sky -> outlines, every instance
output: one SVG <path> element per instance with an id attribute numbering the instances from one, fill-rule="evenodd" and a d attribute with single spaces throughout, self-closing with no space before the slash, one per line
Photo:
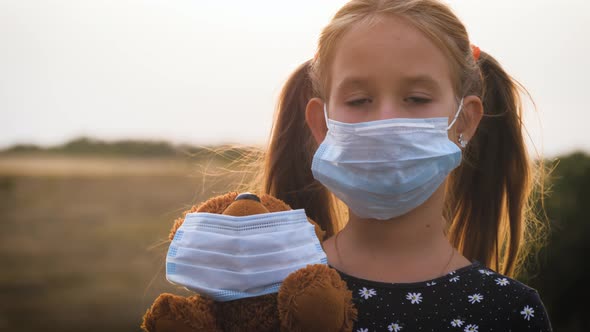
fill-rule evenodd
<path id="1" fill-rule="evenodd" d="M 276 102 L 282 85 L 296 67 L 313 56 L 320 31 L 346 0 L 300 0 L 296 1 L 230 0 L 0 0 L 0 148 L 16 144 L 57 145 L 82 135 L 107 140 L 132 139 L 153 139 L 200 145 L 223 144 L 267 144 Z M 544 0 L 449 0 L 449 4 L 467 27 L 472 42 L 495 57 L 509 73 L 529 90 L 537 109 L 528 101 L 525 121 L 529 135 L 529 149 L 550 157 L 581 150 L 590 152 L 590 113 L 586 102 L 590 75 L 590 2 L 583 0 L 552 1 Z"/>

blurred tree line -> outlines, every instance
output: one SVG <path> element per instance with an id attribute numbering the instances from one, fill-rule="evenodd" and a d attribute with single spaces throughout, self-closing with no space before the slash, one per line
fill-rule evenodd
<path id="1" fill-rule="evenodd" d="M 32 144 L 21 144 L 12 146 L 0 151 L 0 155 L 49 154 L 74 155 L 81 156 L 116 157 L 144 157 L 165 158 L 188 157 L 200 157 L 205 158 L 218 157 L 231 161 L 252 151 L 252 148 L 218 145 L 220 146 L 196 146 L 185 144 L 174 145 L 166 141 L 148 140 L 129 140 L 107 141 L 85 137 L 80 137 L 63 144 L 50 147 L 42 147 Z"/>
<path id="2" fill-rule="evenodd" d="M 548 179 L 548 185 L 549 191 L 545 200 L 544 210 L 549 220 L 550 231 L 547 245 L 540 250 L 535 274 L 523 280 L 528 284 L 538 290 L 548 310 L 555 331 L 582 332 L 590 331 L 590 319 L 587 315 L 590 311 L 590 303 L 585 301 L 590 295 L 590 287 L 587 277 L 589 263 L 584 259 L 585 255 L 590 253 L 590 188 L 590 156 L 583 153 L 575 153 L 560 157 L 555 161 L 547 161 L 549 168 L 554 168 Z"/>

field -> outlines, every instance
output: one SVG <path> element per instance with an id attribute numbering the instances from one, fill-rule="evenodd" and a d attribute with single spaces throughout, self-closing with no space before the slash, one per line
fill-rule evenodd
<path id="1" fill-rule="evenodd" d="M 164 267 L 168 232 L 173 221 L 191 206 L 215 194 L 234 189 L 243 178 L 237 173 L 227 173 L 224 177 L 206 175 L 209 171 L 216 172 L 224 166 L 219 162 L 192 160 L 141 158 L 105 158 L 42 156 L 29 155 L 16 157 L 0 157 L 0 311 L 0 331 L 138 331 L 142 316 L 158 294 L 168 292 L 185 295 L 189 293 L 165 281 Z M 223 182 L 213 181 L 222 178 Z"/>
<path id="2" fill-rule="evenodd" d="M 165 281 L 164 263 L 168 245 L 167 238 L 172 222 L 190 207 L 214 195 L 238 188 L 240 183 L 246 183 L 251 175 L 238 172 L 239 165 L 229 165 L 228 161 L 242 155 L 243 151 L 233 151 L 223 154 L 178 155 L 140 156 L 146 149 L 140 144 L 120 151 L 136 151 L 136 157 L 105 157 L 112 152 L 108 144 L 90 154 L 75 155 L 66 149 L 52 151 L 0 154 L 0 300 L 0 331 L 139 331 L 142 316 L 159 293 L 166 292 L 187 295 L 186 291 Z M 532 272 L 524 280 L 539 291 L 548 309 L 555 331 L 590 331 L 587 318 L 588 267 L 583 255 L 589 251 L 590 217 L 587 207 L 590 194 L 590 156 L 579 153 L 563 157 L 551 178 L 551 191 L 544 205 L 552 232 L 546 247 L 533 255 L 539 258 Z M 68 145 L 70 150 L 91 150 L 87 141 Z"/>

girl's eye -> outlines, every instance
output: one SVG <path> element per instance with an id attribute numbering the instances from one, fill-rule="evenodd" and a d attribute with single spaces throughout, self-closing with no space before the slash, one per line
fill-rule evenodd
<path id="1" fill-rule="evenodd" d="M 360 106 L 364 104 L 372 102 L 371 101 L 371 100 L 367 98 L 364 98 L 362 99 L 353 100 L 346 103 L 349 105 L 352 106 Z"/>
<path id="2" fill-rule="evenodd" d="M 425 104 L 431 101 L 431 99 L 422 97 L 409 97 L 404 100 L 406 102 L 417 104 Z"/>

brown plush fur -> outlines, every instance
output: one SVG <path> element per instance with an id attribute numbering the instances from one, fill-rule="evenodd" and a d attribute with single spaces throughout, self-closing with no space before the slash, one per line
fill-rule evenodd
<path id="1" fill-rule="evenodd" d="M 272 331 L 324 331 L 347 332 L 352 330 L 352 322 L 356 317 L 357 313 L 352 303 L 352 294 L 336 271 L 324 264 L 316 264 L 305 267 L 290 274 L 284 281 L 278 293 L 226 302 L 218 302 L 196 295 L 187 298 L 170 294 L 161 294 L 147 311 L 143 318 L 142 329 L 148 332 L 178 332 L 201 331 L 222 332 L 255 331 L 259 332 Z M 254 200 L 235 200 L 239 193 L 233 192 L 212 198 L 198 206 L 184 212 L 181 217 L 175 220 L 169 236 L 170 240 L 182 224 L 187 213 L 202 212 L 225 214 L 238 216 L 292 210 L 287 204 L 269 195 L 260 196 L 261 203 Z M 316 223 L 310 220 L 315 227 L 316 234 L 322 242 L 326 233 Z"/>
<path id="2" fill-rule="evenodd" d="M 278 308 L 283 331 L 300 331 L 311 332 L 330 331 L 333 326 L 343 326 L 343 331 L 352 329 L 352 320 L 356 320 L 357 312 L 352 303 L 352 293 L 347 288 L 346 284 L 340 277 L 336 271 L 326 265 L 317 264 L 294 272 L 285 279 L 278 295 L 280 304 Z M 297 325 L 301 329 L 293 329 Z M 343 307 L 341 303 L 348 304 Z M 315 308 L 320 310 L 311 310 Z"/>
<path id="3" fill-rule="evenodd" d="M 222 324 L 223 330 L 227 332 L 254 331 L 279 331 L 280 324 L 279 317 L 276 312 L 277 310 L 277 298 L 276 294 L 269 294 L 263 296 L 251 298 L 247 298 L 235 301 L 223 302 L 217 304 L 219 309 L 218 313 L 220 317 L 231 317 L 231 319 L 223 319 Z"/>
<path id="4" fill-rule="evenodd" d="M 152 306 L 146 313 L 143 319 L 142 329 L 145 331 L 176 331 L 180 332 L 187 331 L 217 331 L 221 332 L 222 330 L 218 328 L 215 316 L 213 301 L 199 296 L 192 296 L 187 298 L 171 294 L 165 293 L 159 296 L 154 302 Z"/>

